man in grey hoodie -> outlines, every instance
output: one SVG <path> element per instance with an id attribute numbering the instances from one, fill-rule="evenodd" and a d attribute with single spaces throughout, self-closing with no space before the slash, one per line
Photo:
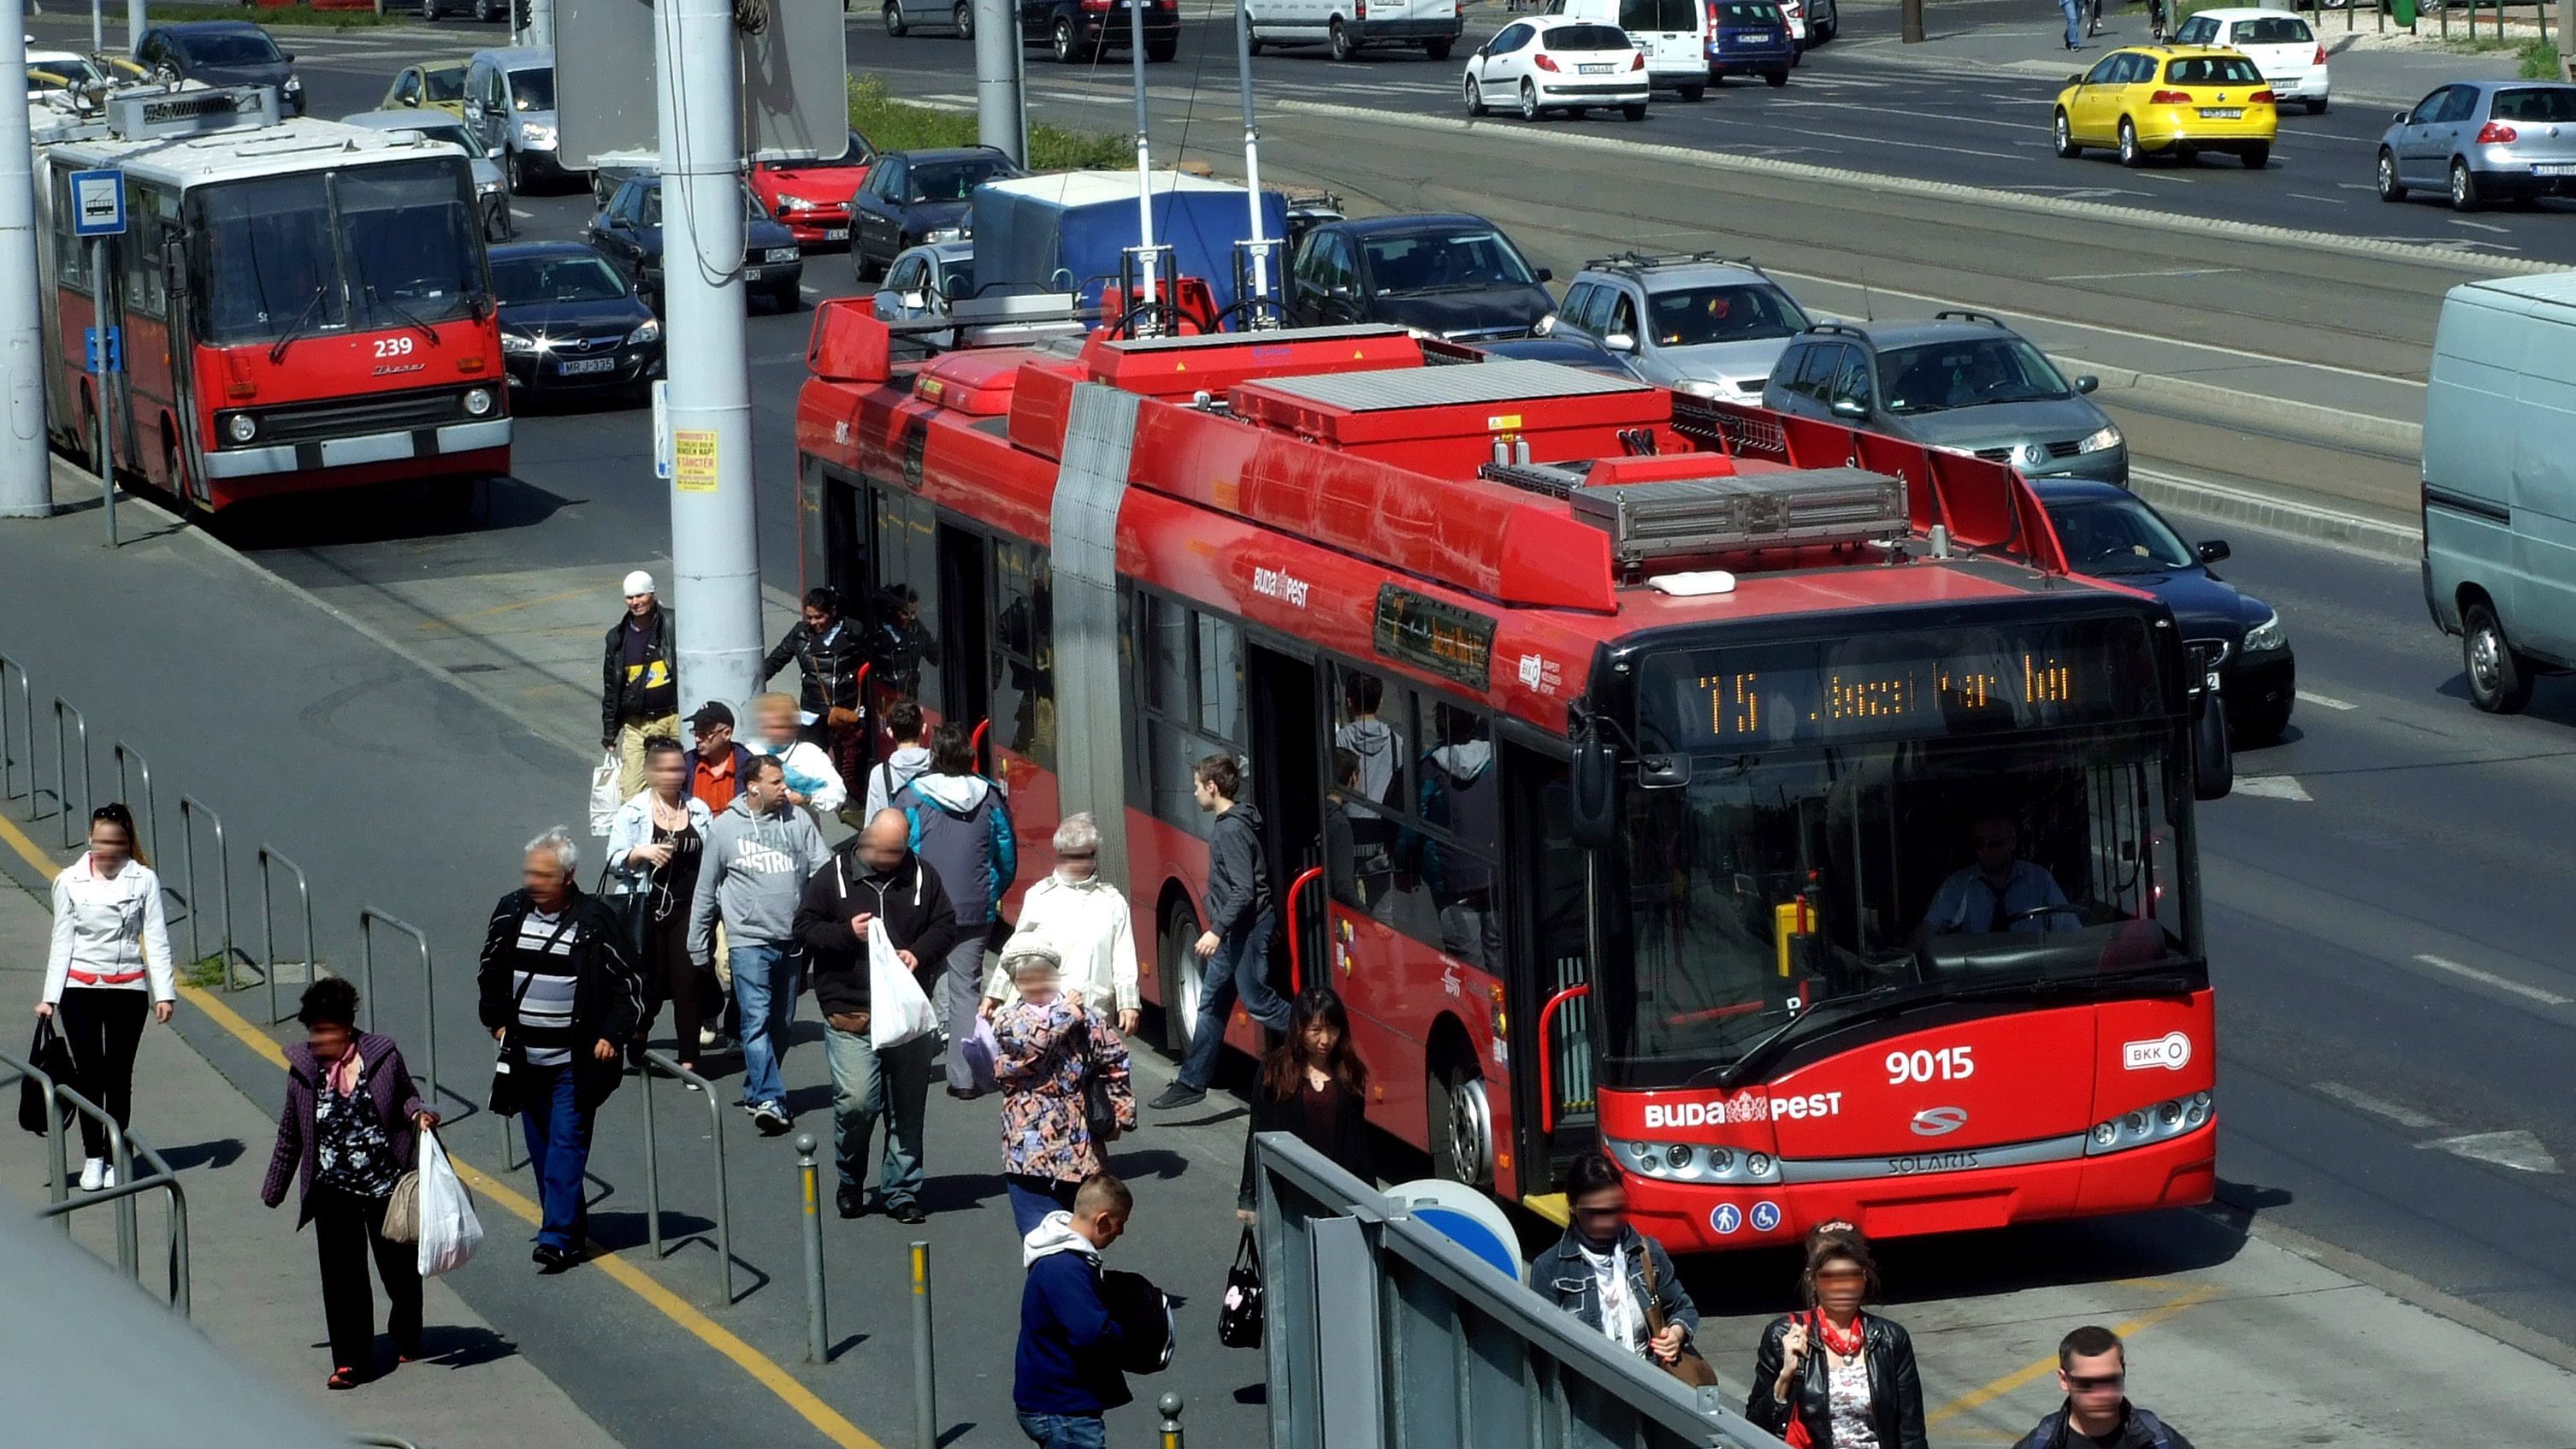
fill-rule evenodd
<path id="1" fill-rule="evenodd" d="M 713 927 L 720 916 L 725 924 L 745 1069 L 742 1105 L 765 1136 L 781 1135 L 793 1125 L 784 1105 L 783 1062 L 796 1001 L 795 915 L 806 881 L 830 856 L 813 818 L 788 806 L 783 770 L 775 756 L 755 756 L 743 768 L 741 788 L 732 804 L 714 819 L 705 847 L 691 912 L 688 947 L 691 960 L 704 967 L 713 961 Z"/>
<path id="2" fill-rule="evenodd" d="M 927 729 L 921 707 L 911 699 L 898 700 L 884 712 L 893 748 L 886 759 L 867 771 L 865 789 L 865 819 L 870 820 L 892 805 L 895 796 L 911 781 L 929 770 L 932 756 L 924 741 Z"/>
<path id="3" fill-rule="evenodd" d="M 932 732 L 931 767 L 900 790 L 893 801 L 911 823 L 908 846 L 936 871 L 953 905 L 958 931 L 933 1000 L 940 1020 L 953 1044 L 972 1032 L 980 1000 L 987 940 L 1003 899 L 1014 882 L 1017 868 L 1016 835 L 1002 790 L 975 772 L 971 738 L 964 727 L 948 721 Z M 951 1095 L 971 1098 L 977 1087 L 963 1050 L 950 1050 L 945 1074 Z"/>

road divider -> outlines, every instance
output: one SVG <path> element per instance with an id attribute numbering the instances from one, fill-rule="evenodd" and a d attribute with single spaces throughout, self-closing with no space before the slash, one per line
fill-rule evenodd
<path id="1" fill-rule="evenodd" d="M 2134 466 L 2131 475 L 2131 491 L 2163 508 L 2332 545 L 2393 561 L 2412 562 L 2421 555 L 2421 528 L 2291 500 L 2188 475 Z"/>
<path id="2" fill-rule="evenodd" d="M 2095 374 L 2101 382 L 2100 401 L 2113 401 L 2111 394 L 2128 394 L 2146 411 L 2173 411 L 2176 416 L 2196 421 L 2230 423 L 2251 429 L 2285 435 L 2336 451 L 2372 453 L 2401 463 L 2420 460 L 2422 423 L 2383 417 L 2265 395 L 2177 377 L 2062 356 L 2058 360 L 2066 372 Z"/>

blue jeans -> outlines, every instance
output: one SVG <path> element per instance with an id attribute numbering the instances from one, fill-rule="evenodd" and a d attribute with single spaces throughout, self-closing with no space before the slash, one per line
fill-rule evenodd
<path id="1" fill-rule="evenodd" d="M 784 1102 L 783 1065 L 797 999 L 794 961 L 783 944 L 734 943 L 728 948 L 745 1070 L 743 1100 L 745 1106 Z"/>
<path id="2" fill-rule="evenodd" d="M 924 1111 L 937 1039 L 931 1034 L 880 1052 L 867 1034 L 827 1029 L 825 1047 L 834 1085 L 834 1139 L 839 1183 L 846 1188 L 864 1188 L 870 1141 L 879 1118 L 885 1118 L 886 1138 L 878 1179 L 880 1195 L 891 1210 L 915 1203 L 921 1185 Z"/>
<path id="3" fill-rule="evenodd" d="M 1004 1181 L 1017 1232 L 1024 1238 L 1041 1224 L 1049 1214 L 1059 1210 L 1071 1211 L 1079 1184 L 1074 1182 L 1058 1182 L 1026 1175 L 1005 1173 Z"/>
<path id="4" fill-rule="evenodd" d="M 1203 964 L 1201 1003 L 1188 1055 L 1177 1077 L 1178 1084 L 1193 1090 L 1204 1090 L 1213 1076 L 1234 997 L 1239 993 L 1248 1016 L 1272 1031 L 1285 1034 L 1291 1022 L 1291 1006 L 1271 989 L 1266 976 L 1267 954 L 1275 923 L 1274 913 L 1265 909 L 1246 932 L 1227 934 Z"/>
<path id="5" fill-rule="evenodd" d="M 586 1165 L 591 1143 L 593 1110 L 578 1100 L 576 1066 L 569 1064 L 551 1067 L 529 1067 L 523 1089 L 522 1125 L 532 1174 L 539 1188 L 543 1220 L 538 1244 L 568 1251 L 580 1249 L 586 1239 Z"/>
<path id="6" fill-rule="evenodd" d="M 1030 1441 L 1044 1449 L 1106 1449 L 1105 1420 L 1099 1415 L 1038 1414 L 1022 1412 L 1017 1415 L 1018 1425 Z"/>
<path id="7" fill-rule="evenodd" d="M 2076 48 L 2084 38 L 2081 32 L 2081 0 L 2059 0 L 2065 21 L 2065 43 L 2069 49 Z"/>

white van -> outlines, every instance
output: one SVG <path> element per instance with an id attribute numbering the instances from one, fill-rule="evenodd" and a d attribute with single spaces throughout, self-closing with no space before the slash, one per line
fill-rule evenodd
<path id="1" fill-rule="evenodd" d="M 1657 88 L 1676 90 L 1684 101 L 1699 101 L 1710 79 L 1710 16 L 1704 0 L 1549 0 L 1548 13 L 1614 25 L 1623 30 L 1645 55 L 1652 84 Z"/>
<path id="2" fill-rule="evenodd" d="M 2423 579 L 2428 608 L 2443 631 L 2461 636 L 2470 700 L 2481 710 L 2513 713 L 2527 704 L 2535 675 L 2576 669 L 2576 272 L 2472 282 L 2450 290 L 2440 315 L 2428 388 L 2422 463 Z"/>
<path id="3" fill-rule="evenodd" d="M 1250 48 L 1257 55 L 1266 44 L 1326 44 L 1335 60 L 1349 60 L 1361 48 L 1375 46 L 1419 46 L 1430 60 L 1446 60 L 1463 30 L 1463 0 L 1240 0 L 1249 24 Z"/>

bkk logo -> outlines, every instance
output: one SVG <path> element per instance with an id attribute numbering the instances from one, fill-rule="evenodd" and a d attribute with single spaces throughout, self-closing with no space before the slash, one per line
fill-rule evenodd
<path id="1" fill-rule="evenodd" d="M 2191 1041 L 2184 1032 L 2176 1031 L 2158 1039 L 2124 1043 L 2124 1068 L 2131 1071 L 2161 1068 L 2178 1071 L 2189 1063 L 2192 1053 Z"/>

